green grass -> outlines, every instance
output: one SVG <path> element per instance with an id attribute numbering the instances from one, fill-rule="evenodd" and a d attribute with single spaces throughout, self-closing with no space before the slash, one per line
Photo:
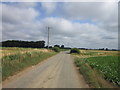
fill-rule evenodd
<path id="1" fill-rule="evenodd" d="M 91 86 L 96 88 L 100 87 L 104 88 L 108 88 L 110 87 L 104 84 L 106 83 L 101 82 L 99 78 L 97 77 L 101 77 L 101 76 L 107 80 L 119 86 L 120 85 L 119 70 L 118 65 L 119 61 L 118 60 L 118 56 L 100 56 L 96 57 L 82 58 L 75 58 L 75 63 L 77 67 L 80 67 L 80 69 L 79 69 L 81 74 L 83 74 L 83 75 L 86 80 L 90 85 Z"/>
<path id="2" fill-rule="evenodd" d="M 88 52 L 86 53 L 82 53 L 82 55 L 88 55 L 92 56 L 98 54 L 98 52 Z"/>
<path id="3" fill-rule="evenodd" d="M 11 54 L 22 53 L 20 52 L 25 52 L 36 49 L 34 48 L 35 49 L 31 48 L 24 48 L 12 47 L 2 47 L 2 54 L 3 56 L 7 56 Z"/>
<path id="4" fill-rule="evenodd" d="M 60 48 L 60 51 L 67 51 L 71 49 L 66 49 Z"/>
<path id="5" fill-rule="evenodd" d="M 86 61 L 91 67 L 101 71 L 104 75 L 104 77 L 105 79 L 117 84 L 120 85 L 120 79 L 118 74 L 119 70 L 118 66 L 119 68 L 118 63 L 119 65 L 118 56 L 102 56 L 100 57 L 91 57 L 86 59 Z"/>
<path id="6" fill-rule="evenodd" d="M 22 70 L 27 67 L 38 64 L 39 62 L 47 58 L 56 54 L 55 52 L 46 52 L 35 51 L 31 52 L 27 52 L 23 54 L 19 53 L 15 53 L 17 54 L 2 57 L 2 80 L 4 80 L 8 77 L 15 74 L 16 73 Z"/>
<path id="7" fill-rule="evenodd" d="M 89 66 L 86 64 L 85 59 L 86 58 L 80 59 L 82 58 L 75 58 L 75 62 L 76 66 L 80 68 L 79 70 L 81 74 L 82 74 L 86 81 L 89 85 L 90 87 L 95 88 L 101 87 L 99 84 L 99 83 L 95 75 Z"/>

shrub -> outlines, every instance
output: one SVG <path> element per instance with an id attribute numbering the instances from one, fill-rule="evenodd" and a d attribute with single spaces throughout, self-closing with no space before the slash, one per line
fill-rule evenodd
<path id="1" fill-rule="evenodd" d="M 71 53 L 75 53 L 80 54 L 80 52 L 78 48 L 72 48 L 70 52 Z"/>
<path id="2" fill-rule="evenodd" d="M 60 52 L 60 48 L 58 47 L 53 47 L 52 50 L 56 52 Z"/>

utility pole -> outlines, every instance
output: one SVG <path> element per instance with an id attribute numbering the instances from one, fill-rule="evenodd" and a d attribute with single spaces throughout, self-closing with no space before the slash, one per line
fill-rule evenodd
<path id="1" fill-rule="evenodd" d="M 49 37 L 50 27 L 49 26 L 47 27 L 48 31 L 48 44 L 47 42 L 48 45 L 48 49 L 49 47 Z"/>

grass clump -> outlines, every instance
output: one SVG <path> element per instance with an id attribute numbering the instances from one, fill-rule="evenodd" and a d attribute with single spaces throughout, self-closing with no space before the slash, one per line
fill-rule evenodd
<path id="1" fill-rule="evenodd" d="M 80 54 L 80 50 L 77 48 L 72 48 L 70 52 L 71 53 L 75 53 Z"/>
<path id="2" fill-rule="evenodd" d="M 27 67 L 38 64 L 39 62 L 47 58 L 56 54 L 55 52 L 46 52 L 34 51 L 32 52 L 27 52 L 23 54 L 21 53 L 16 53 L 15 55 L 11 55 L 2 57 L 2 80 L 4 80 L 8 77 L 11 76 Z"/>
<path id="3" fill-rule="evenodd" d="M 75 61 L 76 66 L 79 67 L 79 70 L 81 74 L 82 74 L 86 81 L 90 86 L 90 87 L 95 88 L 101 87 L 100 86 L 97 80 L 96 79 L 94 72 L 93 72 L 89 66 L 85 61 L 85 57 L 84 59 L 76 58 Z"/>
<path id="4" fill-rule="evenodd" d="M 52 50 L 56 52 L 60 52 L 60 48 L 58 47 L 53 47 Z"/>

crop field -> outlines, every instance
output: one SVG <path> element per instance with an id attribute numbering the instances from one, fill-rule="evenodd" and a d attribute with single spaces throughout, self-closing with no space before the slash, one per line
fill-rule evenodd
<path id="1" fill-rule="evenodd" d="M 16 54 L 17 53 L 21 53 L 22 54 L 28 52 L 36 51 L 49 52 L 51 50 L 44 49 L 40 49 L 34 48 L 36 49 L 30 48 L 24 48 L 10 47 L 2 47 L 1 49 L 2 57 Z"/>
<path id="2" fill-rule="evenodd" d="M 110 81 L 108 82 L 115 84 L 113 85 L 117 85 L 120 86 L 119 69 L 120 71 L 118 64 L 119 64 L 119 60 L 120 56 L 118 55 L 118 51 L 104 51 L 100 50 L 102 51 L 96 50 L 81 50 L 81 54 L 79 55 L 75 55 L 77 54 L 73 55 L 76 57 L 75 60 L 76 65 L 81 69 L 79 69 L 80 71 L 88 81 L 89 84 L 90 82 L 91 86 L 98 87 L 109 87 L 109 84 L 108 86 L 104 84 L 102 79 L 101 81 L 99 77 L 100 77 L 100 76 L 104 78 L 106 81 Z M 94 77 L 94 81 L 93 79 Z"/>
<path id="3" fill-rule="evenodd" d="M 4 80 L 8 77 L 15 74 L 16 73 L 20 71 L 29 66 L 35 65 L 39 63 L 41 61 L 56 54 L 54 51 L 45 49 L 29 48 L 20 48 L 12 47 L 6 48 L 7 47 L 1 49 L 2 55 L 1 59 L 2 63 L 2 79 Z"/>

